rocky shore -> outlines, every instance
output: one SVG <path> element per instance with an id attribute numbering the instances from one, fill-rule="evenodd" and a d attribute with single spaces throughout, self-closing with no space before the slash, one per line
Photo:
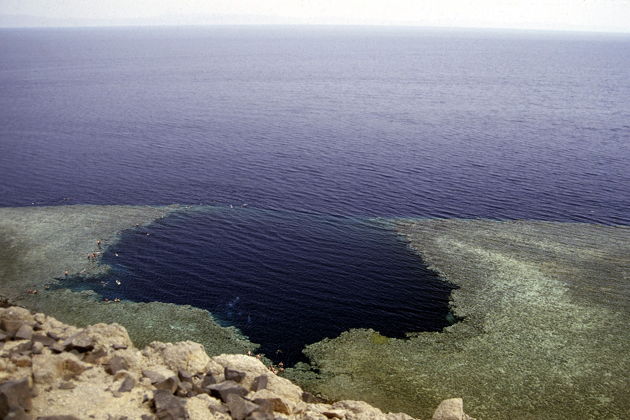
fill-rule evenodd
<path id="1" fill-rule="evenodd" d="M 15 306 L 0 309 L 0 417 L 7 419 L 140 419 L 144 420 L 155 419 L 361 419 L 414 420 L 410 416 L 400 413 L 386 413 L 364 402 L 345 400 L 331 403 L 306 392 L 288 380 L 277 375 L 258 358 L 239 354 L 225 354 L 209 358 L 201 344 L 189 341 L 174 343 L 153 342 L 141 350 L 134 347 L 125 328 L 117 324 L 99 324 L 78 328 L 63 323 L 52 317 Z M 443 402 L 435 411 L 434 420 L 472 420 L 463 411 L 463 400 L 455 398 Z"/>

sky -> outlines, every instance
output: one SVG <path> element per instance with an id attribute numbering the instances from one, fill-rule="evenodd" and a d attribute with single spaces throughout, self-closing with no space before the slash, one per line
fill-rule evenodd
<path id="1" fill-rule="evenodd" d="M 356 25 L 403 25 L 431 27 L 495 28 L 551 30 L 568 30 L 610 32 L 630 32 L 630 0 L 0 0 L 0 26 L 88 26 L 133 25 L 240 24 L 333 24 Z"/>

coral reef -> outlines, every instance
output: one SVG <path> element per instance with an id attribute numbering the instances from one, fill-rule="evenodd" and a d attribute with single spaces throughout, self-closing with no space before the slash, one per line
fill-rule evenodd
<path id="1" fill-rule="evenodd" d="M 519 418 L 580 419 L 625 418 L 630 410 L 630 380 L 627 374 L 630 370 L 630 330 L 626 327 L 630 305 L 630 228 L 571 223 L 520 221 L 505 222 L 482 220 L 400 220 L 396 226 L 409 243 L 442 278 L 460 287 L 452 292 L 451 310 L 461 321 L 438 333 L 411 333 L 408 339 L 373 340 L 374 332 L 369 330 L 351 330 L 338 337 L 308 346 L 305 352 L 312 361 L 312 366 L 299 366 L 287 375 L 307 388 L 332 398 L 359 398 L 386 410 L 403 411 L 416 416 L 427 417 L 442 398 L 449 395 L 463 397 L 470 408 L 470 414 L 478 418 L 507 419 Z"/>

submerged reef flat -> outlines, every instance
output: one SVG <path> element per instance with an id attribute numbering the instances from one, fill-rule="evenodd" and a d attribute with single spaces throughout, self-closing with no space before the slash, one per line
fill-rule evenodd
<path id="1" fill-rule="evenodd" d="M 422 418 L 430 418 L 432 409 L 441 399 L 452 395 L 463 397 L 472 416 L 483 419 L 623 419 L 630 413 L 630 329 L 627 324 L 630 304 L 630 228 L 623 227 L 527 221 L 441 220 L 401 220 L 396 223 L 398 230 L 431 268 L 460 288 L 452 292 L 451 310 L 460 321 L 440 332 L 413 333 L 406 339 L 390 339 L 370 330 L 352 330 L 335 339 L 328 339 L 308 346 L 305 352 L 311 359 L 312 367 L 299 366 L 288 374 L 312 392 L 319 392 L 332 399 L 361 398 L 385 410 L 403 411 Z"/>
<path id="2" fill-rule="evenodd" d="M 207 311 L 188 306 L 157 302 L 145 303 L 127 302 L 103 302 L 97 294 L 91 291 L 75 292 L 62 287 L 66 278 L 97 276 L 106 272 L 110 267 L 100 263 L 100 256 L 108 246 L 115 242 L 123 230 L 149 224 L 180 209 L 176 206 L 160 207 L 138 206 L 100 206 L 78 205 L 72 206 L 9 208 L 0 208 L 0 296 L 34 311 L 45 312 L 62 321 L 80 326 L 102 322 L 116 322 L 126 327 L 136 345 L 143 346 L 154 340 L 169 341 L 194 340 L 203 344 L 210 354 L 219 354 L 227 352 L 245 352 L 256 347 L 234 328 L 226 328 L 219 326 Z M 94 253 L 97 258 L 87 258 Z"/>

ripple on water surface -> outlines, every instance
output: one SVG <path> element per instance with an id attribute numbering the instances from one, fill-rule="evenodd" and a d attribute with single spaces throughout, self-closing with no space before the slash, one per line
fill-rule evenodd
<path id="1" fill-rule="evenodd" d="M 92 288 L 108 298 L 122 298 L 137 301 L 161 301 L 192 305 L 209 310 L 223 323 L 236 326 L 254 342 L 261 344 L 261 351 L 277 361 L 292 363 L 302 359 L 301 351 L 304 346 L 327 337 L 334 337 L 351 328 L 372 328 L 387 336 L 403 337 L 406 332 L 439 330 L 447 325 L 449 286 L 428 270 L 400 237 L 381 222 L 249 209 L 214 208 L 172 215 L 147 227 L 126 232 L 119 243 L 108 250 L 102 259 L 114 268 L 108 276 L 81 283 L 80 288 Z"/>

